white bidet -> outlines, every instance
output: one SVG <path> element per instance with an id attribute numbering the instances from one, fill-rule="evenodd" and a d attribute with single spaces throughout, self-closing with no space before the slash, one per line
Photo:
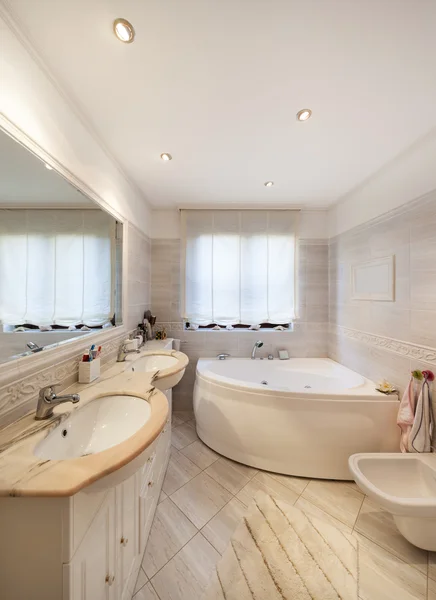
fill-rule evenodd
<path id="1" fill-rule="evenodd" d="M 383 509 L 392 514 L 394 521 L 400 532 L 408 541 L 420 548 L 431 551 L 436 551 L 436 453 L 416 454 L 380 453 L 368 453 L 366 454 L 354 454 L 349 459 L 349 467 L 356 482 L 365 494 L 377 502 Z"/>

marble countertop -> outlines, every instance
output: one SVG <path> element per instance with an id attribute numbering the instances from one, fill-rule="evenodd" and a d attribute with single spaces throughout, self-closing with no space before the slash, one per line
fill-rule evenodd
<path id="1" fill-rule="evenodd" d="M 75 383 L 61 393 L 79 393 L 81 398 L 78 404 L 65 403 L 54 408 L 54 415 L 49 419 L 36 422 L 34 410 L 0 432 L 0 496 L 19 496 L 54 497 L 71 496 L 92 483 L 124 466 L 139 455 L 155 440 L 162 430 L 168 418 L 168 403 L 165 395 L 153 386 L 153 382 L 163 377 L 177 373 L 187 367 L 188 357 L 179 351 L 171 351 L 156 350 L 127 355 L 125 362 L 116 363 L 101 374 L 99 379 L 89 384 Z M 147 423 L 132 436 L 116 446 L 95 454 L 67 460 L 43 460 L 32 454 L 36 444 L 46 437 L 51 430 L 64 420 L 74 411 L 78 410 L 98 396 L 109 395 L 134 395 L 151 404 L 151 415 Z M 126 366 L 143 356 L 165 353 L 178 359 L 178 365 L 163 370 L 147 373 L 126 371 Z"/>

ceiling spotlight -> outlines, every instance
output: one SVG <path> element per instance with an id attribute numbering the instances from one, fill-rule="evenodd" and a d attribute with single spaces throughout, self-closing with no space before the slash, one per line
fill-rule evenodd
<path id="1" fill-rule="evenodd" d="M 304 121 L 308 120 L 311 116 L 312 115 L 312 111 L 311 110 L 306 108 L 299 111 L 298 111 L 296 116 L 297 120 L 302 121 Z"/>
<path id="2" fill-rule="evenodd" d="M 162 160 L 167 161 L 173 160 L 171 154 L 167 153 L 162 153 L 160 156 Z"/>
<path id="3" fill-rule="evenodd" d="M 46 169 L 51 171 L 52 170 L 54 169 L 48 164 L 46 162 L 45 165 Z"/>
<path id="4" fill-rule="evenodd" d="M 117 38 L 121 41 L 125 43 L 130 43 L 134 41 L 135 31 L 133 27 L 130 22 L 123 18 L 119 18 L 114 21 L 113 26 L 113 30 Z"/>
<path id="5" fill-rule="evenodd" d="M 274 184 L 274 182 L 272 181 L 268 181 L 264 183 L 265 187 L 272 187 Z"/>

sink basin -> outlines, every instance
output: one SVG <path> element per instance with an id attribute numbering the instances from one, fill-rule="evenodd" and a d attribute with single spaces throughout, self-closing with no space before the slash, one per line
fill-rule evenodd
<path id="1" fill-rule="evenodd" d="M 126 395 L 108 395 L 91 401 L 82 408 L 79 408 L 68 418 L 51 431 L 48 436 L 37 444 L 34 450 L 34 455 L 42 459 L 55 460 L 62 460 L 76 458 L 100 452 L 121 443 L 133 435 L 150 419 L 151 413 L 150 404 L 142 398 Z"/>
<path id="2" fill-rule="evenodd" d="M 172 356 L 166 355 L 146 355 L 136 360 L 132 366 L 130 370 L 137 372 L 153 372 L 159 370 L 163 370 L 169 368 L 175 367 L 179 363 L 178 359 Z"/>
<path id="3" fill-rule="evenodd" d="M 188 360 L 187 356 L 178 351 L 176 357 L 169 352 L 161 354 L 151 353 L 145 353 L 140 357 L 135 359 L 133 354 L 131 359 L 127 363 L 126 370 L 141 373 L 156 374 L 156 377 L 151 384 L 161 391 L 165 391 L 171 389 L 180 381 L 184 374 L 185 370 L 182 366 L 186 367 Z"/>

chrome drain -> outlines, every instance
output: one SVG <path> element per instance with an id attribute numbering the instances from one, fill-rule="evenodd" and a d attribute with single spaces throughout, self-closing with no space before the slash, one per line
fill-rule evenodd
<path id="1" fill-rule="evenodd" d="M 310 389 L 313 387 L 309 385 L 307 385 L 303 387 L 306 389 Z"/>
<path id="2" fill-rule="evenodd" d="M 262 383 L 260 384 L 264 385 L 268 385 L 268 381 L 264 380 L 260 382 Z"/>

